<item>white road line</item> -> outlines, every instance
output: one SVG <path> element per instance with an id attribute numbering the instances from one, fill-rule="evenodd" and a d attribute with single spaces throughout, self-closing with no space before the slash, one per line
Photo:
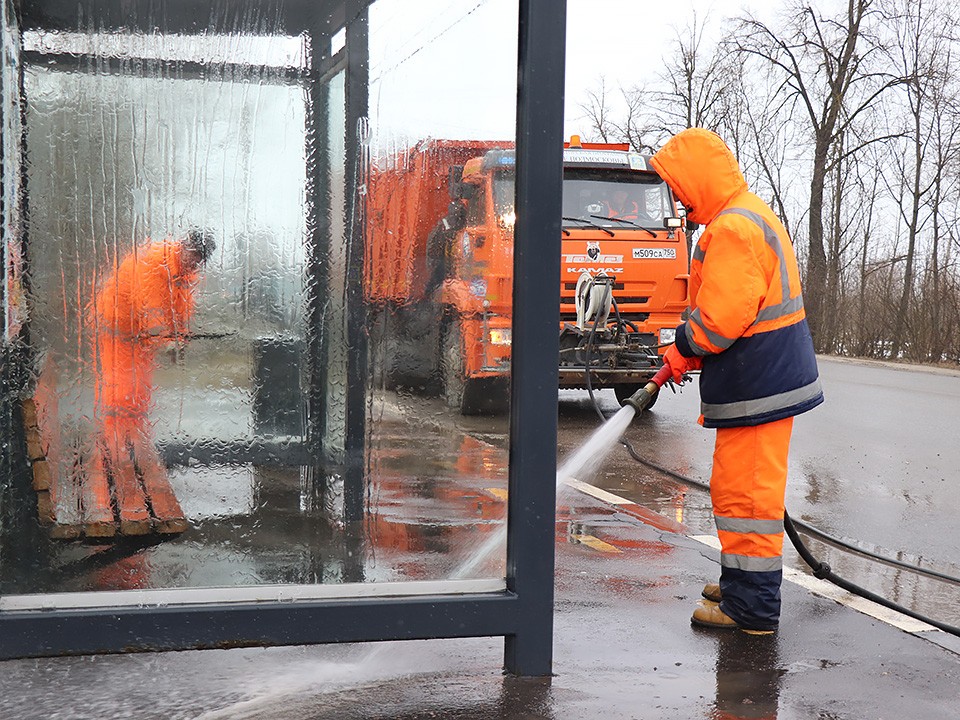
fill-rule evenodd
<path id="1" fill-rule="evenodd" d="M 792 568 L 785 567 L 783 573 L 784 579 L 806 589 L 814 594 L 827 598 L 858 611 L 906 632 L 921 632 L 940 631 L 933 626 L 846 591 L 828 582 L 806 574 Z M 563 481 L 568 485 L 584 493 L 613 505 L 636 504 L 631 501 L 576 479 L 570 478 Z M 690 535 L 691 539 L 695 540 L 716 550 L 720 550 L 720 543 L 718 537 L 713 535 Z"/>
<path id="2" fill-rule="evenodd" d="M 595 498 L 613 505 L 620 505 L 635 504 L 634 502 L 623 498 L 589 484 L 573 478 L 567 478 L 563 482 L 571 487 Z"/>
<path id="3" fill-rule="evenodd" d="M 928 624 L 848 592 L 828 582 L 803 573 L 795 569 L 784 567 L 784 579 L 802 587 L 815 594 L 835 601 L 904 631 L 913 633 L 934 631 L 939 629 Z M 691 536 L 691 538 L 716 550 L 720 549 L 719 538 L 711 535 Z"/>

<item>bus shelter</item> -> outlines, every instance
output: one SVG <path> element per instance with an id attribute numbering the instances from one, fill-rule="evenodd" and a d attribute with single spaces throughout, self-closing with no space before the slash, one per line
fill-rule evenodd
<path id="1" fill-rule="evenodd" d="M 482 4 L 396 0 L 3 0 L 2 126 L 3 328 L 0 502 L 0 658 L 503 635 L 508 673 L 547 676 L 551 668 L 556 435 L 557 339 L 565 8 L 549 0 L 492 0 Z M 455 290 L 439 275 L 436 242 L 409 242 L 387 259 L 374 250 L 462 197 L 460 177 L 472 150 L 513 147 L 511 217 L 500 221 L 513 271 L 495 287 L 479 260 L 466 290 L 476 303 L 472 328 L 498 318 L 499 361 L 485 372 L 506 394 L 498 411 L 472 418 L 428 381 L 413 382 L 394 372 L 404 354 L 383 330 L 401 323 L 398 307 L 428 303 L 437 293 L 384 300 L 371 290 L 385 274 L 413 288 Z M 457 363 L 431 326 L 448 327 L 443 311 L 427 329 L 400 328 L 439 369 Z M 412 169 L 449 146 L 468 148 L 425 180 Z M 391 172 L 390 201 L 405 198 L 392 215 L 377 202 Z M 447 240 L 482 248 L 485 238 L 454 233 Z"/>

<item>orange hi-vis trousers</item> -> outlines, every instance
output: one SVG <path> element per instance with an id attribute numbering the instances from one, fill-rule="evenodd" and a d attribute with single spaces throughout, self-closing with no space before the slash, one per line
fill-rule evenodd
<path id="1" fill-rule="evenodd" d="M 718 429 L 711 478 L 711 499 L 721 547 L 721 609 L 743 628 L 762 630 L 776 628 L 779 622 L 782 569 L 783 525 L 788 454 L 793 421 L 792 417 L 765 424 Z"/>
<path id="2" fill-rule="evenodd" d="M 145 430 L 153 387 L 154 349 L 150 344 L 134 339 L 123 338 L 108 332 L 98 333 L 99 370 L 96 388 L 98 409 L 101 414 L 104 434 L 110 440 L 122 442 Z"/>

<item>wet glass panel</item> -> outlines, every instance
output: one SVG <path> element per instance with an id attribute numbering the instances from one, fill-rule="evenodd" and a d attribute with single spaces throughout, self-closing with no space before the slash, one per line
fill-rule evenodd
<path id="1" fill-rule="evenodd" d="M 513 233 L 517 2 L 501 0 L 494 2 L 378 2 L 371 8 L 370 129 L 365 282 L 369 299 L 369 355 L 371 379 L 368 450 L 372 536 L 378 563 L 397 563 L 409 577 L 503 578 L 505 574 L 505 502 L 507 489 Z"/>
<path id="2" fill-rule="evenodd" d="M 24 33 L 25 60 L 4 53 L 4 261 L 4 475 L 0 497 L 0 591 L 6 604 L 33 594 L 301 585 L 338 585 L 503 578 L 511 318 L 513 145 L 516 85 L 516 1 L 420 3 L 380 0 L 369 8 L 369 47 L 350 48 L 351 33 L 322 24 L 315 37 L 264 34 L 263 17 L 246 30 L 194 35 L 126 32 Z M 369 82 L 346 71 L 349 52 L 364 60 L 369 49 Z M 478 64 L 463 52 L 478 37 L 486 37 L 490 58 Z M 361 517 L 349 516 L 350 498 L 360 498 Z"/>

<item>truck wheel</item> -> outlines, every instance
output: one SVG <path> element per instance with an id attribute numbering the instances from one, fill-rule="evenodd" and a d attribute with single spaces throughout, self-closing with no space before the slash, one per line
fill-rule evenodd
<path id="1" fill-rule="evenodd" d="M 614 386 L 614 390 L 618 403 L 621 403 L 643 387 L 644 387 L 645 383 L 644 384 L 626 385 L 618 385 Z M 652 397 L 650 402 L 646 409 L 649 410 L 655 405 L 659 396 L 659 392 Z"/>
<path id="2" fill-rule="evenodd" d="M 443 393 L 447 406 L 459 410 L 465 414 L 463 407 L 466 385 L 464 354 L 462 334 L 462 330 L 458 321 L 454 319 L 446 326 L 442 341 L 441 372 L 443 384 Z"/>
<path id="3" fill-rule="evenodd" d="M 454 320 L 448 324 L 444 331 L 442 345 L 441 369 L 444 399 L 449 407 L 456 409 L 463 415 L 501 414 L 509 410 L 509 384 L 506 378 L 491 377 L 470 379 L 466 378 L 462 329 L 459 323 Z"/>

